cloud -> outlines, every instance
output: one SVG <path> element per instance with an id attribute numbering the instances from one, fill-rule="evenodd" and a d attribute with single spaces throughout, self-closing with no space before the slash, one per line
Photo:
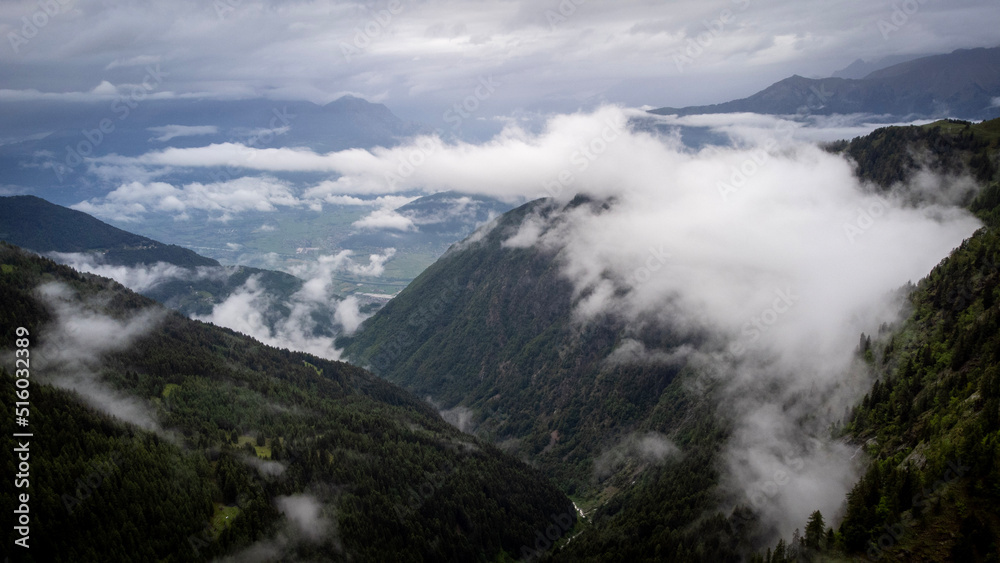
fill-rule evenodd
<path id="1" fill-rule="evenodd" d="M 54 17 L 13 56 L 21 72 L 11 75 L 26 98 L 41 99 L 43 85 L 53 90 L 48 96 L 92 90 L 96 76 L 110 79 L 154 61 L 170 71 L 170 87 L 179 94 L 229 98 L 259 96 L 327 102 L 348 90 L 451 126 L 444 113 L 474 94 L 481 76 L 493 75 L 500 84 L 474 113 L 477 118 L 552 107 L 566 111 L 607 100 L 630 104 L 680 105 L 740 97 L 792 74 L 826 74 L 857 59 L 904 53 L 940 52 L 994 44 L 997 15 L 988 4 L 975 0 L 922 4 L 906 25 L 887 42 L 877 26 L 893 17 L 892 6 L 869 3 L 844 3 L 822 7 L 788 0 L 765 3 L 736 0 L 713 6 L 693 0 L 674 1 L 669 8 L 650 0 L 633 0 L 614 4 L 511 1 L 464 2 L 449 0 L 403 3 L 397 14 L 378 16 L 362 4 L 328 1 L 284 3 L 261 1 L 216 5 L 182 0 L 150 11 L 113 3 L 87 3 Z M 22 33 L 23 19 L 39 9 L 35 3 L 9 2 L 0 7 L 0 29 L 5 36 Z M 735 15 L 688 66 L 679 71 L 674 58 L 710 30 L 725 8 Z M 463 129 L 476 124 L 474 119 L 463 119 Z M 373 35 L 358 34 L 370 23 Z"/>
<path id="2" fill-rule="evenodd" d="M 139 55 L 126 59 L 116 59 L 110 63 L 105 68 L 105 70 L 110 70 L 121 67 L 144 66 L 159 63 L 162 59 L 162 57 L 158 55 Z"/>
<path id="3" fill-rule="evenodd" d="M 385 195 L 370 199 L 365 199 L 348 195 L 337 195 L 330 190 L 334 183 L 329 181 L 324 181 L 318 185 L 308 189 L 304 192 L 303 197 L 309 199 L 320 199 L 325 203 L 336 205 L 351 206 L 368 206 L 391 209 L 396 209 L 417 199 L 417 197 Z"/>
<path id="4" fill-rule="evenodd" d="M 352 223 L 352 226 L 361 229 L 366 229 L 379 230 L 381 229 L 403 231 L 416 231 L 417 227 L 411 219 L 400 214 L 393 210 L 383 209 L 376 209 L 368 215 Z"/>
<path id="5" fill-rule="evenodd" d="M 190 269 L 163 262 L 152 264 L 142 264 L 134 266 L 112 265 L 104 263 L 99 255 L 88 253 L 68 253 L 50 252 L 45 256 L 79 271 L 110 278 L 136 292 L 142 293 L 169 281 L 178 280 L 220 279 L 230 276 L 225 267 L 201 267 Z"/>
<path id="6" fill-rule="evenodd" d="M 86 91 L 44 92 L 33 88 L 23 89 L 0 89 L 0 102 L 44 101 L 49 102 L 89 103 L 108 101 L 124 100 L 131 96 L 133 85 L 120 84 L 115 85 L 105 79 L 91 89 Z M 179 97 L 174 91 L 159 91 L 145 92 L 143 99 L 173 99 Z"/>
<path id="7" fill-rule="evenodd" d="M 248 464 L 255 468 L 260 474 L 269 477 L 278 477 L 283 474 L 287 467 L 280 462 L 268 460 L 263 460 L 255 456 L 248 456 L 244 459 Z"/>
<path id="8" fill-rule="evenodd" d="M 475 428 L 474 421 L 474 413 L 470 408 L 460 405 L 446 410 L 439 410 L 439 414 L 445 421 L 464 433 L 472 433 Z"/>
<path id="9" fill-rule="evenodd" d="M 317 543 L 333 531 L 335 531 L 335 526 L 332 520 L 322 515 L 323 505 L 313 496 L 305 494 L 296 494 L 288 496 L 280 496 L 275 499 L 275 503 L 278 509 L 290 523 L 293 530 L 310 542 Z"/>
<path id="10" fill-rule="evenodd" d="M 659 464 L 682 455 L 680 449 L 664 435 L 656 432 L 647 432 L 643 434 L 634 433 L 627 436 L 617 444 L 601 453 L 594 462 L 594 476 L 599 481 L 608 477 L 630 463 L 645 464 Z"/>
<path id="11" fill-rule="evenodd" d="M 248 211 L 273 212 L 279 207 L 300 207 L 305 205 L 294 193 L 292 187 L 286 182 L 266 177 L 241 177 L 235 179 L 211 183 L 194 182 L 178 187 L 165 182 L 131 182 L 120 186 L 102 197 L 96 198 L 75 204 L 71 208 L 100 217 L 120 221 L 137 221 L 147 214 L 157 212 L 171 214 L 180 219 L 186 219 L 190 211 L 202 211 L 217 219 L 228 220 L 237 214 Z"/>
<path id="12" fill-rule="evenodd" d="M 334 316 L 334 320 L 343 328 L 343 334 L 349 336 L 354 333 L 368 316 L 361 313 L 359 309 L 359 302 L 357 297 L 353 296 L 349 296 L 337 303 Z"/>
<path id="13" fill-rule="evenodd" d="M 161 214 L 171 215 L 178 220 L 189 220 L 191 212 L 205 212 L 213 219 L 229 220 L 245 212 L 274 212 L 284 208 L 306 208 L 321 212 L 323 204 L 358 207 L 374 207 L 375 211 L 355 223 L 357 227 L 374 229 L 387 228 L 404 231 L 417 229 L 412 218 L 400 216 L 394 209 L 416 200 L 419 196 L 385 194 L 369 198 L 330 193 L 328 181 L 301 190 L 288 181 L 266 176 L 244 176 L 217 182 L 193 182 L 181 185 L 153 180 L 167 172 L 165 168 L 151 168 L 124 158 L 115 164 L 97 164 L 90 171 L 104 180 L 111 182 L 126 178 L 130 179 L 106 194 L 74 204 L 71 208 L 113 221 L 136 222 L 150 215 Z M 462 208 L 457 203 L 453 206 L 458 213 Z M 264 231 L 274 227 L 263 226 Z"/>
<path id="14" fill-rule="evenodd" d="M 537 244 L 544 228 L 543 220 L 536 215 L 532 214 L 521 223 L 516 233 L 502 242 L 502 246 L 506 248 L 527 248 Z"/>
<path id="15" fill-rule="evenodd" d="M 648 350 L 642 342 L 631 338 L 625 338 L 605 360 L 609 366 L 650 364 L 665 365 L 682 365 L 696 351 L 693 346 L 686 344 L 669 351 Z"/>
<path id="16" fill-rule="evenodd" d="M 655 122 L 663 125 L 683 127 L 701 127 L 722 135 L 733 143 L 762 145 L 771 140 L 792 140 L 818 142 L 828 142 L 866 135 L 881 127 L 894 126 L 923 125 L 934 120 L 920 120 L 909 122 L 893 122 L 888 116 L 867 114 L 802 115 L 779 116 L 751 113 L 730 113 L 726 114 L 697 114 L 681 116 L 673 115 L 656 116 L 652 114 L 636 118 L 643 122 Z"/>
<path id="17" fill-rule="evenodd" d="M 108 353 L 125 349 L 155 328 L 163 316 L 163 311 L 158 309 L 143 310 L 125 319 L 117 319 L 103 314 L 80 299 L 70 287 L 58 282 L 48 282 L 37 287 L 38 296 L 54 314 L 54 321 L 43 329 L 41 347 L 33 357 L 37 367 L 36 372 L 54 386 L 75 391 L 89 405 L 110 415 L 149 430 L 159 430 L 159 424 L 152 415 L 149 405 L 140 400 L 115 390 L 103 382 L 99 374 L 103 356 Z"/>
<path id="18" fill-rule="evenodd" d="M 209 135 L 218 133 L 218 126 L 195 126 L 173 125 L 166 125 L 146 128 L 152 132 L 160 135 L 151 139 L 155 141 L 166 142 L 177 137 L 194 136 Z"/>
<path id="19" fill-rule="evenodd" d="M 564 276 L 573 283 L 576 321 L 585 324 L 608 314 L 621 320 L 637 336 L 650 326 L 668 327 L 676 334 L 710 335 L 698 347 L 663 348 L 638 336 L 622 342 L 608 363 L 689 363 L 716 389 L 721 412 L 735 427 L 721 460 L 725 489 L 736 504 L 761 500 L 753 492 L 779 474 L 783 486 L 753 506 L 778 533 L 788 536 L 815 508 L 834 515 L 857 473 L 846 445 L 829 437 L 828 429 L 871 385 L 850 360 L 860 332 L 871 332 L 894 317 L 893 291 L 908 282 L 918 280 L 981 224 L 951 201 L 971 188 L 968 180 L 920 173 L 914 181 L 881 195 L 856 178 L 850 162 L 780 128 L 784 120 L 749 116 L 710 117 L 701 122 L 733 132 L 734 146 L 689 150 L 674 136 L 658 136 L 627 128 L 635 112 L 609 107 L 593 112 L 554 117 L 536 134 L 512 127 L 482 145 L 431 143 L 422 163 L 398 178 L 397 189 L 463 190 L 498 197 L 550 196 L 543 211 L 529 215 L 504 244 L 512 248 L 535 246 L 554 252 Z M 364 185 L 378 178 L 361 167 L 337 180 L 345 185 Z M 395 148 L 401 156 L 420 149 L 416 143 Z M 600 465 L 613 468 L 622 457 L 615 453 Z M 394 159 L 388 153 L 373 152 L 371 157 Z"/>
<path id="20" fill-rule="evenodd" d="M 299 493 L 290 495 L 274 497 L 275 508 L 283 515 L 282 525 L 272 537 L 259 541 L 236 553 L 219 560 L 223 562 L 241 563 L 245 562 L 260 563 L 289 560 L 295 560 L 296 551 L 298 547 L 303 545 L 314 546 L 318 544 L 326 544 L 339 553 L 343 548 L 340 540 L 336 516 L 332 507 L 323 503 L 316 495 L 305 493 Z"/>
<path id="21" fill-rule="evenodd" d="M 267 314 L 276 304 L 276 297 L 270 294 L 260 285 L 259 276 L 250 276 L 244 285 L 229 295 L 222 303 L 216 304 L 209 315 L 193 315 L 195 319 L 225 327 L 243 333 L 271 346 L 302 351 L 321 357 L 333 360 L 339 359 L 340 353 L 334 346 L 334 337 L 317 334 L 317 323 L 312 315 L 314 311 L 323 311 L 315 302 L 296 300 L 285 304 L 290 310 L 288 314 L 279 318 L 270 318 Z"/>
<path id="22" fill-rule="evenodd" d="M 334 273 L 338 271 L 346 271 L 359 276 L 379 277 L 384 273 L 385 265 L 396 253 L 396 248 L 387 248 L 380 254 L 373 254 L 369 255 L 367 264 L 358 263 L 352 257 L 355 253 L 351 250 L 344 250 L 335 255 L 320 255 L 315 262 L 298 265 L 291 268 L 290 273 L 307 280 L 301 293 L 303 297 L 314 301 L 327 299 Z"/>
<path id="23" fill-rule="evenodd" d="M 369 315 L 361 314 L 359 300 L 353 296 L 342 298 L 335 293 L 333 286 L 337 272 L 346 272 L 359 276 L 377 277 L 384 273 L 385 265 L 396 253 L 395 248 L 388 248 L 381 254 L 370 254 L 367 263 L 359 263 L 352 258 L 353 252 L 347 249 L 335 255 L 322 255 L 314 262 L 300 265 L 292 269 L 291 273 L 305 280 L 301 289 L 284 302 L 279 302 L 278 297 L 269 293 L 260 284 L 259 275 L 252 276 L 221 303 L 216 304 L 210 314 L 194 318 L 241 332 L 272 346 L 302 351 L 333 360 L 340 359 L 340 351 L 334 347 L 335 336 L 325 331 L 317 319 L 325 319 L 342 334 L 351 335 Z M 289 312 L 280 313 L 283 308 Z"/>

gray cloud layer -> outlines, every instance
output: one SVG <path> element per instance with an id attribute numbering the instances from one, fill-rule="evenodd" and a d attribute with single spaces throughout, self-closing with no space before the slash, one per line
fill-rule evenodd
<path id="1" fill-rule="evenodd" d="M 82 0 L 15 0 L 0 4 L 0 34 L 5 83 L 0 99 L 37 98 L 43 93 L 54 99 L 109 99 L 139 81 L 135 74 L 147 65 L 158 65 L 169 74 L 157 96 L 199 95 L 309 99 L 323 103 L 350 91 L 401 109 L 408 116 L 423 116 L 436 125 L 471 124 L 475 118 L 511 114 L 517 110 L 571 110 L 603 100 L 628 104 L 687 105 L 742 97 L 790 74 L 826 75 L 858 58 L 876 59 L 889 54 L 943 52 L 963 47 L 993 46 L 1000 15 L 989 0 L 958 0 L 946 3 L 915 0 L 897 3 L 907 10 L 894 17 L 894 4 L 865 2 L 720 0 L 716 2 L 633 0 L 609 3 L 578 0 L 508 1 L 416 0 L 342 1 L 255 0 L 204 2 L 189 0 L 162 2 L 139 10 L 133 4 Z M 489 76 L 498 85 L 490 92 L 475 89 Z M 462 116 L 462 104 L 476 109 Z M 48 15 L 40 5 L 51 4 Z"/>

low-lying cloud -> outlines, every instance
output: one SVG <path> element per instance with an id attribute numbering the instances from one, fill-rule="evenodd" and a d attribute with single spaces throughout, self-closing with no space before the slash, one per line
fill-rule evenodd
<path id="1" fill-rule="evenodd" d="M 193 269 L 162 262 L 129 266 L 109 264 L 103 261 L 99 255 L 91 253 L 68 253 L 52 252 L 45 255 L 51 259 L 79 271 L 94 274 L 112 279 L 134 291 L 141 293 L 155 288 L 164 283 L 175 280 L 223 279 L 229 276 L 231 270 L 224 267 L 208 267 L 204 266 Z"/>
<path id="2" fill-rule="evenodd" d="M 309 542 L 318 542 L 336 529 L 332 520 L 323 515 L 323 506 L 314 496 L 306 494 L 296 494 L 288 496 L 280 496 L 275 499 L 275 503 L 278 509 L 285 517 L 291 525 L 292 530 Z"/>
<path id="3" fill-rule="evenodd" d="M 737 117 L 738 125 L 725 130 L 735 145 L 691 150 L 678 137 L 631 130 L 628 123 L 637 113 L 607 107 L 592 113 L 557 116 L 537 135 L 512 127 L 483 145 L 447 144 L 429 137 L 393 149 L 318 159 L 337 164 L 339 187 L 361 191 L 385 190 L 387 173 L 396 189 L 450 189 L 510 199 L 549 196 L 549 216 L 530 215 L 504 245 L 516 248 L 535 246 L 555 251 L 564 274 L 574 285 L 576 319 L 583 324 L 610 314 L 637 332 L 649 325 L 670 326 L 676 333 L 711 334 L 697 349 L 658 349 L 655 342 L 625 341 L 608 362 L 689 362 L 719 385 L 720 414 L 732 420 L 735 430 L 722 459 L 725 486 L 735 502 L 749 503 L 754 490 L 778 476 L 784 484 L 754 506 L 778 532 L 787 536 L 816 509 L 834 518 L 856 474 L 846 445 L 830 438 L 827 429 L 871 384 L 850 361 L 860 331 L 871 332 L 895 314 L 890 297 L 895 289 L 924 275 L 981 224 L 967 212 L 953 206 L 949 192 L 967 190 L 968 181 L 925 174 L 885 194 L 857 179 L 850 161 L 786 132 L 775 118 Z M 400 175 L 397 164 L 416 153 L 424 158 Z M 565 205 L 577 195 L 585 195 L 595 204 Z M 725 117 L 715 116 L 712 125 L 723 130 Z"/>
<path id="4" fill-rule="evenodd" d="M 251 177 L 247 176 L 213 183 L 192 182 L 179 187 L 166 182 L 145 182 L 134 181 L 123 184 L 104 196 L 81 202 L 70 207 L 77 210 L 118 221 L 135 222 L 151 211 L 169 214 L 180 220 L 191 218 L 189 213 L 195 211 L 208 212 L 211 217 L 225 221 L 241 213 L 249 211 L 268 212 L 274 211 L 279 207 L 295 208 L 307 204 L 294 195 L 292 186 L 286 182 L 267 177 Z"/>
<path id="5" fill-rule="evenodd" d="M 151 132 L 159 135 L 151 139 L 160 142 L 166 142 L 178 137 L 199 136 L 217 134 L 219 130 L 217 126 L 196 126 L 174 125 L 148 127 L 147 129 Z"/>
<path id="6" fill-rule="evenodd" d="M 352 335 L 369 315 L 360 312 L 361 302 L 357 296 L 340 297 L 334 290 L 335 277 L 339 271 L 359 276 L 378 277 L 384 273 L 386 264 L 397 252 L 392 247 L 380 254 L 371 254 L 366 263 L 355 261 L 351 250 L 345 250 L 335 255 L 322 255 L 316 261 L 293 268 L 292 273 L 306 280 L 300 290 L 291 295 L 287 302 L 280 302 L 261 285 L 259 275 L 252 276 L 221 303 L 215 305 L 211 313 L 194 318 L 241 332 L 272 346 L 302 351 L 333 360 L 340 359 L 340 351 L 334 347 L 335 334 L 322 331 L 316 317 L 329 319 L 339 334 Z M 286 307 L 289 312 L 276 318 L 268 313 L 277 310 L 276 306 Z"/>
<path id="7" fill-rule="evenodd" d="M 296 548 L 301 545 L 313 546 L 325 543 L 339 553 L 343 548 L 340 540 L 337 520 L 332 506 L 323 503 L 316 495 L 307 493 L 298 493 L 286 496 L 279 496 L 274 499 L 275 508 L 283 515 L 280 527 L 272 537 L 261 540 L 234 554 L 217 560 L 224 563 L 261 563 L 277 561 L 297 561 Z"/>
<path id="8" fill-rule="evenodd" d="M 334 337 L 316 334 L 317 323 L 311 313 L 316 309 L 307 302 L 295 302 L 290 304 L 290 311 L 288 315 L 271 321 L 265 314 L 276 306 L 274 297 L 261 285 L 258 276 L 252 276 L 223 302 L 215 305 L 211 313 L 207 315 L 193 315 L 195 319 L 208 322 L 240 332 L 272 346 L 302 351 L 329 359 L 337 360 L 341 356 L 334 346 Z"/>
<path id="9" fill-rule="evenodd" d="M 681 451 L 671 440 L 661 433 L 653 432 L 647 432 L 642 434 L 636 433 L 630 434 L 618 443 L 602 452 L 594 462 L 594 475 L 597 480 L 603 480 L 630 463 L 643 464 L 660 464 L 681 455 Z"/>
<path id="10" fill-rule="evenodd" d="M 563 274 L 573 283 L 576 321 L 583 323 L 611 314 L 639 333 L 644 326 L 665 325 L 680 333 L 712 334 L 697 350 L 658 349 L 655 342 L 625 343 L 608 362 L 690 362 L 719 384 L 720 414 L 731 418 L 735 429 L 722 460 L 726 486 L 735 502 L 747 502 L 753 491 L 782 471 L 788 480 L 755 508 L 786 537 L 817 508 L 832 518 L 856 474 L 845 445 L 830 439 L 826 430 L 871 383 L 850 364 L 859 332 L 870 332 L 894 314 L 890 297 L 902 284 L 919 279 L 980 225 L 969 213 L 953 206 L 953 193 L 968 192 L 969 181 L 926 174 L 885 194 L 857 179 L 850 161 L 801 139 L 821 136 L 778 118 L 751 116 L 691 117 L 686 124 L 711 127 L 733 139 L 733 146 L 693 150 L 682 145 L 680 135 L 656 134 L 630 129 L 630 122 L 649 114 L 607 106 L 591 113 L 554 116 L 537 134 L 511 126 L 485 144 L 449 143 L 429 135 L 397 147 L 318 154 L 304 149 L 263 149 L 244 167 L 264 172 L 328 172 L 338 175 L 314 195 L 333 198 L 452 190 L 513 201 L 549 197 L 550 216 L 530 215 L 504 245 L 516 248 L 535 246 L 556 251 Z M 230 144 L 190 149 L 169 149 L 132 158 L 117 157 L 120 165 L 200 167 L 222 166 L 239 147 Z M 248 287 L 246 301 L 230 311 L 250 309 L 254 291 Z M 567 206 L 577 194 L 596 203 Z M 318 281 L 310 291 L 321 296 L 327 287 Z"/>
<path id="11" fill-rule="evenodd" d="M 375 230 L 384 229 L 400 231 L 404 232 L 417 230 L 417 228 L 413 221 L 409 218 L 393 210 L 384 208 L 375 210 L 368 215 L 354 222 L 352 226 L 362 229 L 371 229 Z"/>
<path id="12" fill-rule="evenodd" d="M 273 346 L 306 352 L 329 359 L 339 359 L 341 353 L 332 345 L 337 334 L 352 335 L 369 315 L 361 312 L 363 302 L 356 296 L 339 297 L 334 290 L 335 276 L 343 274 L 365 277 L 383 276 L 387 264 L 396 254 L 396 248 L 387 248 L 381 253 L 368 255 L 367 261 L 355 259 L 353 251 L 345 250 L 335 255 L 321 255 L 317 260 L 294 267 L 292 273 L 305 280 L 301 289 L 289 296 L 276 295 L 261 283 L 260 275 L 252 276 L 213 307 L 211 313 L 192 317 L 241 332 Z M 110 278 L 137 292 L 147 292 L 174 280 L 192 281 L 206 279 L 225 280 L 237 271 L 238 267 L 226 266 L 186 268 L 162 262 L 129 266 L 106 264 L 99 255 L 89 253 L 52 253 L 48 257 L 81 271 Z"/>
<path id="13" fill-rule="evenodd" d="M 37 287 L 37 295 L 53 311 L 54 321 L 44 328 L 41 347 L 33 357 L 38 368 L 36 373 L 43 374 L 46 381 L 58 387 L 74 391 L 89 405 L 122 420 L 149 430 L 158 430 L 159 426 L 147 404 L 114 389 L 101 380 L 99 375 L 103 355 L 125 349 L 157 326 L 163 315 L 163 310 L 151 309 L 139 312 L 126 319 L 113 318 L 82 302 L 72 289 L 60 282 L 50 282 Z"/>

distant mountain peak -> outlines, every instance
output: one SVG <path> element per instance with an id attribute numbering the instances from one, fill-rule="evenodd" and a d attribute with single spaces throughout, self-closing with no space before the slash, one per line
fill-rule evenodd
<path id="1" fill-rule="evenodd" d="M 952 117 L 973 120 L 991 119 L 1000 116 L 1000 110 L 992 101 L 1000 95 L 1000 48 L 957 49 L 950 54 L 927 56 L 882 67 L 885 59 L 866 67 L 852 63 L 852 70 L 830 78 L 813 79 L 794 74 L 746 98 L 714 105 L 655 109 L 651 113 L 662 115 L 686 115 L 745 112 L 778 115 L 796 115 L 804 108 L 811 114 L 823 115 L 864 113 L 911 119 Z M 810 100 L 809 92 L 818 97 L 822 92 L 822 100 Z M 862 78 L 855 75 L 870 68 L 874 68 Z"/>

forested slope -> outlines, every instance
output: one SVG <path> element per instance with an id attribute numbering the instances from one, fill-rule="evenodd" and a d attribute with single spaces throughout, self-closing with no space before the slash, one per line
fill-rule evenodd
<path id="1" fill-rule="evenodd" d="M 25 561 L 190 561 L 253 550 L 288 559 L 378 561 L 488 561 L 517 556 L 557 519 L 568 528 L 576 518 L 570 502 L 541 475 L 486 443 L 454 430 L 418 399 L 360 369 L 346 364 L 268 347 L 236 333 L 187 319 L 102 278 L 81 274 L 5 244 L 0 249 L 1 338 L 8 350 L 13 347 L 16 326 L 30 330 L 34 362 L 32 376 L 32 547 Z M 11 405 L 13 354 L 6 356 L 3 389 L 4 405 Z M 105 410 L 150 421 L 141 428 L 108 415 Z M 12 451 L 13 419 L 6 417 L 3 447 Z M 3 489 L 3 506 L 12 507 L 12 488 Z M 132 334 L 121 346 L 107 347 L 124 332 Z M 11 456 L 3 462 L 9 475 L 14 473 Z M 89 341 L 100 351 L 85 351 Z"/>

